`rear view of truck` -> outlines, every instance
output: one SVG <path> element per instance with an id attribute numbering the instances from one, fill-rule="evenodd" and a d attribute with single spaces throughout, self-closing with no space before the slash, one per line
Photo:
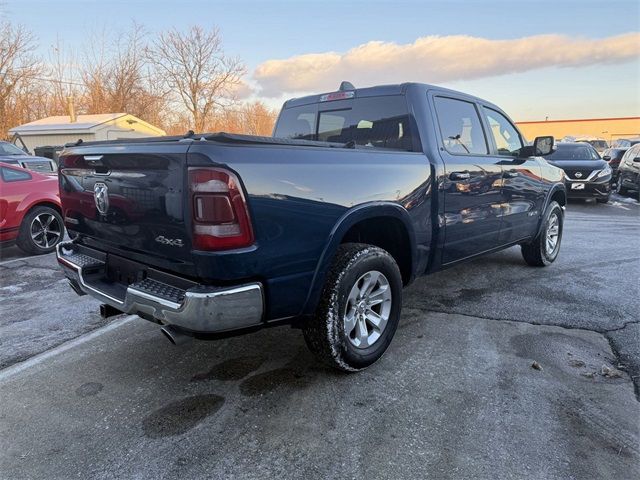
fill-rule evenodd
<path id="1" fill-rule="evenodd" d="M 356 90 L 344 83 L 340 91 L 287 101 L 281 113 L 272 138 L 224 134 L 206 134 L 68 145 L 60 157 L 60 187 L 64 219 L 73 241 L 59 245 L 57 258 L 76 293 L 97 297 L 110 312 L 127 312 L 160 324 L 165 335 L 175 343 L 187 337 L 209 338 L 287 323 L 302 329 L 309 348 L 320 358 L 338 369 L 352 371 L 367 367 L 381 357 L 391 341 L 399 320 L 403 285 L 426 268 L 433 226 L 430 196 L 433 186 L 432 168 L 422 151 L 418 126 L 408 99 L 411 90 L 415 104 L 423 107 L 424 87 L 397 85 Z"/>
<path id="2" fill-rule="evenodd" d="M 232 171 L 213 166 L 188 167 L 186 155 L 191 142 L 175 136 L 156 141 L 102 144 L 67 148 L 61 158 L 60 189 L 65 223 L 77 241 L 60 244 L 57 256 L 76 292 L 91 294 L 118 311 L 136 313 L 144 318 L 194 332 L 216 332 L 254 326 L 261 322 L 263 312 L 261 284 L 252 282 L 231 287 L 202 284 L 193 250 L 205 252 L 222 251 L 250 246 L 254 240 L 246 199 L 238 179 Z M 178 337 L 177 330 L 168 326 L 165 334 L 174 339 Z"/>

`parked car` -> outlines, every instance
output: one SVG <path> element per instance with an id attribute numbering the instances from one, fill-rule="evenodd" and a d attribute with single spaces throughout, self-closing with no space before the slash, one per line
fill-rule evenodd
<path id="1" fill-rule="evenodd" d="M 608 148 L 603 152 L 602 157 L 603 160 L 607 161 L 612 170 L 612 181 L 614 184 L 617 180 L 618 170 L 622 157 L 627 150 L 626 148 Z"/>
<path id="2" fill-rule="evenodd" d="M 64 228 L 62 216 L 57 177 L 49 176 L 4 163 L 0 163 L 0 244 L 4 247 L 15 244 L 24 251 L 31 254 L 42 254 L 52 252 L 64 236 Z"/>
<path id="3" fill-rule="evenodd" d="M 634 190 L 639 201 L 640 201 L 640 142 L 627 150 L 622 159 L 618 171 L 618 180 L 616 189 L 618 194 L 625 195 Z"/>
<path id="4" fill-rule="evenodd" d="M 548 162 L 563 169 L 566 175 L 567 189 L 568 198 L 580 198 L 584 199 L 595 198 L 598 203 L 607 203 L 610 196 L 612 175 L 613 171 L 606 161 L 602 159 L 594 148 L 590 144 L 574 142 L 558 143 L 556 151 L 546 157 Z"/>
<path id="5" fill-rule="evenodd" d="M 632 147 L 632 146 L 640 143 L 640 138 L 633 138 L 629 139 L 618 139 L 613 142 L 612 147 L 615 148 L 628 148 Z"/>
<path id="6" fill-rule="evenodd" d="M 601 155 L 609 146 L 605 140 L 593 137 L 581 137 L 574 140 L 577 142 L 587 143 L 591 145 Z"/>
<path id="7" fill-rule="evenodd" d="M 0 161 L 7 164 L 16 165 L 26 169 L 49 175 L 55 175 L 57 172 L 57 165 L 52 159 L 30 155 L 14 145 L 8 142 L 0 141 Z"/>
<path id="8" fill-rule="evenodd" d="M 188 336 L 207 339 L 287 323 L 302 329 L 307 345 L 320 358 L 338 369 L 353 371 L 369 366 L 385 352 L 399 323 L 402 289 L 416 277 L 507 247 L 520 245 L 525 262 L 534 266 L 547 266 L 557 258 L 561 243 L 566 196 L 563 171 L 541 158 L 552 151 L 553 137 L 539 137 L 529 147 L 512 121 L 498 106 L 463 93 L 422 84 L 407 84 L 358 89 L 344 83 L 339 91 L 290 100 L 284 104 L 272 138 L 225 134 L 209 134 L 67 145 L 60 158 L 60 186 L 65 221 L 75 240 L 58 246 L 57 258 L 76 293 L 92 295 L 108 306 L 104 310 L 129 312 L 163 325 L 162 332 L 175 343 Z"/>

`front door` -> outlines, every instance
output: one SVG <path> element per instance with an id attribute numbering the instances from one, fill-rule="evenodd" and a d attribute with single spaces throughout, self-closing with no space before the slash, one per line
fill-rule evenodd
<path id="1" fill-rule="evenodd" d="M 447 264 L 492 249 L 498 245 L 500 228 L 502 160 L 489 155 L 489 147 L 481 119 L 477 104 L 460 98 L 436 96 L 434 102 L 439 128 L 441 146 L 439 150 L 445 167 L 445 177 L 442 187 L 444 191 L 444 219 L 445 236 L 442 263 Z"/>
<path id="2" fill-rule="evenodd" d="M 483 106 L 482 110 L 489 135 L 491 153 L 496 160 L 500 160 L 503 168 L 502 191 L 502 218 L 499 241 L 501 245 L 512 243 L 535 234 L 544 201 L 545 188 L 541 176 L 541 169 L 538 158 L 532 157 L 519 158 L 519 153 L 524 144 L 522 137 L 511 121 L 502 113 L 492 108 Z"/>

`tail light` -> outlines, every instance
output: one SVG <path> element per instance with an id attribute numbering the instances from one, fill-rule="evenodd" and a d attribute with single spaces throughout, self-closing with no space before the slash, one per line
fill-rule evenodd
<path id="1" fill-rule="evenodd" d="M 250 246 L 254 241 L 254 237 L 246 201 L 237 177 L 229 171 L 221 168 L 189 168 L 189 175 L 193 228 L 193 245 L 195 249 L 204 250 L 223 250 Z"/>

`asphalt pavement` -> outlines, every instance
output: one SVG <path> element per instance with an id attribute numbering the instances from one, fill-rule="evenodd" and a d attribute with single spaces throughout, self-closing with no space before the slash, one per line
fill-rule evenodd
<path id="1" fill-rule="evenodd" d="M 516 247 L 421 279 L 406 290 L 400 328 L 388 352 L 377 364 L 358 374 L 340 374 L 319 365 L 307 351 L 299 331 L 281 327 L 216 342 L 193 342 L 174 348 L 160 334 L 157 326 L 132 316 L 119 316 L 106 323 L 97 316 L 97 301 L 71 293 L 51 256 L 24 258 L 10 249 L 0 255 L 0 365 L 0 478 L 483 478 L 612 478 L 640 478 L 640 406 L 637 387 L 640 369 L 638 310 L 640 267 L 640 205 L 617 196 L 608 205 L 578 202 L 568 205 L 561 256 L 551 267 L 540 269 L 525 266 Z"/>

